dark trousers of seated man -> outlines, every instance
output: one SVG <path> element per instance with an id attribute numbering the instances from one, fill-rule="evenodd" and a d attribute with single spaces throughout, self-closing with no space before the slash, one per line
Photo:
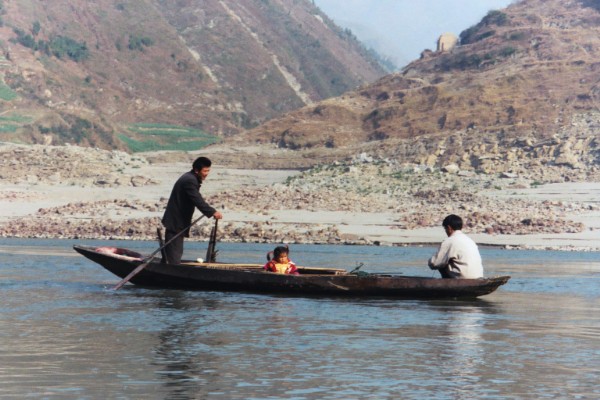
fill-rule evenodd
<path id="1" fill-rule="evenodd" d="M 183 253 L 184 235 L 186 234 L 181 234 L 165 247 L 163 255 L 161 262 L 171 264 L 180 264 Z M 167 243 L 175 236 L 180 232 L 174 232 L 167 229 L 165 233 L 165 243 Z"/>
<path id="2" fill-rule="evenodd" d="M 446 267 L 441 268 L 438 270 L 442 278 L 447 279 L 457 279 L 458 277 L 456 273 L 452 272 L 450 266 L 446 266 Z"/>
<path id="3" fill-rule="evenodd" d="M 442 278 L 449 279 L 454 277 L 452 276 L 451 276 L 449 271 L 449 267 L 443 267 L 445 268 L 441 268 L 438 270 L 441 275 Z"/>

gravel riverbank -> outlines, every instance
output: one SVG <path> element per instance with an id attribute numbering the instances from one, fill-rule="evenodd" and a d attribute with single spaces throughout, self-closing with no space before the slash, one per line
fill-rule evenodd
<path id="1" fill-rule="evenodd" d="M 600 182 L 567 182 L 542 185 L 524 176 L 475 174 L 450 168 L 438 169 L 364 157 L 301 171 L 294 169 L 258 170 L 220 164 L 217 151 L 211 174 L 201 190 L 205 198 L 226 216 L 219 226 L 220 241 L 245 242 L 409 245 L 437 244 L 445 237 L 440 222 L 449 212 L 461 215 L 467 223 L 465 230 L 482 245 L 523 248 L 600 251 Z M 0 199 L 0 236 L 84 239 L 154 239 L 172 185 L 179 175 L 190 168 L 189 160 L 150 163 L 145 157 L 78 147 L 20 146 L 0 145 L 2 188 Z M 202 220 L 192 232 L 192 240 L 207 240 L 212 221 Z"/>

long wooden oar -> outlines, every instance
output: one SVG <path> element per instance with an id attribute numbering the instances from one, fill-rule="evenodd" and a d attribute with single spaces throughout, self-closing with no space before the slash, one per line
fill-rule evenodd
<path id="1" fill-rule="evenodd" d="M 137 267 L 114 287 L 113 290 L 118 290 L 124 285 L 131 279 L 141 271 L 153 260 L 155 255 L 161 251 L 167 246 L 174 240 L 193 226 L 204 217 L 204 214 L 191 223 L 191 225 L 179 232 L 163 245 L 148 256 L 144 262 Z"/>

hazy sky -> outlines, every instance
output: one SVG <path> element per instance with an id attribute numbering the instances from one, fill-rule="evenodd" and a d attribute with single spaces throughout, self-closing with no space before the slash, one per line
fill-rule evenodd
<path id="1" fill-rule="evenodd" d="M 388 57 L 400 67 L 419 57 L 421 52 L 425 49 L 435 50 L 437 38 L 443 33 L 452 32 L 458 36 L 462 31 L 479 22 L 490 11 L 504 8 L 515 0 L 314 0 L 314 3 L 340 26 L 351 30 L 357 38 L 383 55 Z"/>

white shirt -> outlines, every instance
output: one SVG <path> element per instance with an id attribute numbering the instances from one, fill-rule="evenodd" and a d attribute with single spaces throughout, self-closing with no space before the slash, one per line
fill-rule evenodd
<path id="1" fill-rule="evenodd" d="M 436 254 L 431 257 L 428 264 L 431 269 L 440 269 L 448 266 L 450 274 L 457 278 L 479 278 L 483 277 L 483 270 L 481 257 L 476 243 L 470 238 L 459 230 L 456 230 L 446 239 L 442 243 Z"/>

